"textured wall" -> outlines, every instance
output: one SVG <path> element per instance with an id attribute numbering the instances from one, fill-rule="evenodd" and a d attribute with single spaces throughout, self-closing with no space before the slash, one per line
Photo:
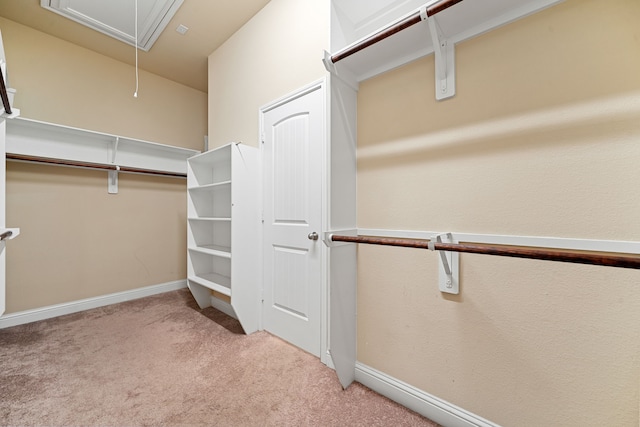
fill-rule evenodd
<path id="1" fill-rule="evenodd" d="M 120 174 L 118 195 L 107 194 L 106 172 L 9 162 L 7 170 L 7 223 L 22 230 L 19 238 L 12 241 L 7 253 L 7 313 L 66 302 L 178 280 L 186 279 L 186 188 L 184 180 L 127 174 Z"/>
<path id="2" fill-rule="evenodd" d="M 358 100 L 358 227 L 405 229 L 640 241 L 638 186 L 640 182 L 640 3 L 635 0 L 598 1 L 572 0 L 458 45 L 456 50 L 457 96 L 444 102 L 435 102 L 433 90 L 434 68 L 432 56 L 362 83 Z M 436 256 L 420 250 L 359 247 L 358 360 L 499 424 L 513 426 L 637 426 L 639 410 L 640 344 L 640 275 L 638 271 L 461 254 L 461 295 L 445 296 L 438 292 Z"/>
<path id="3" fill-rule="evenodd" d="M 171 145 L 201 150 L 207 130 L 207 94 L 140 70 L 138 97 L 134 99 L 135 83 L 135 68 L 78 46 L 0 17 L 0 22 L 9 66 L 9 85 L 16 89 L 15 106 L 20 109 L 23 117 Z"/>
<path id="4" fill-rule="evenodd" d="M 56 304 L 183 279 L 186 275 L 186 180 L 120 174 L 118 195 L 107 195 L 107 174 L 103 172 L 9 162 L 7 168 L 7 193 L 6 198 L 7 226 L 21 227 L 21 235 L 7 245 L 7 313 Z M 206 127 L 206 94 L 141 71 L 139 97 L 133 98 L 135 79 L 134 68 L 0 17 L 0 22 L 8 60 L 10 86 L 17 89 L 15 105 L 24 117 L 188 148 L 201 149 Z"/>
<path id="5" fill-rule="evenodd" d="M 273 0 L 209 57 L 209 147 L 219 146 L 231 141 L 237 141 L 256 146 L 258 142 L 258 113 L 260 107 L 326 75 L 322 62 L 323 50 L 328 49 L 329 37 L 329 1 Z"/>

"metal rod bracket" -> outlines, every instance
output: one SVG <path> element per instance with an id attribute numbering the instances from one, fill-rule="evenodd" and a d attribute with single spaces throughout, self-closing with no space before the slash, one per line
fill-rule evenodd
<path id="1" fill-rule="evenodd" d="M 20 229 L 18 228 L 0 228 L 0 242 L 4 242 L 4 241 L 13 239 L 19 235 L 20 233 Z M 3 248 L 1 245 L 0 248 L 0 252 L 1 252 Z"/>
<path id="2" fill-rule="evenodd" d="M 459 294 L 459 253 L 448 251 L 438 250 L 439 254 L 439 289 L 441 292 L 453 294 Z M 434 235 L 430 240 L 427 247 L 431 250 L 437 250 L 437 243 L 458 243 L 455 242 L 451 233 Z"/>
<path id="3" fill-rule="evenodd" d="M 325 245 L 330 248 L 335 247 L 342 246 L 350 244 L 349 243 L 341 242 L 334 242 L 331 237 L 335 234 L 350 236 L 354 236 L 354 237 L 358 235 L 357 229 L 342 229 L 340 230 L 336 230 L 324 232 L 322 235 L 322 239 Z"/>
<path id="4" fill-rule="evenodd" d="M 351 72 L 344 68 L 342 68 L 331 60 L 331 54 L 325 50 L 322 62 L 323 62 L 325 68 L 333 77 L 337 78 L 356 91 L 359 89 L 359 85 L 357 79 Z"/>
<path id="5" fill-rule="evenodd" d="M 427 21 L 433 45 L 435 58 L 435 94 L 436 100 L 443 100 L 455 96 L 455 47 L 454 43 L 444 37 L 434 15 L 426 19 L 426 9 L 423 14 L 421 10 L 421 17 Z"/>
<path id="6" fill-rule="evenodd" d="M 110 163 L 116 166 L 116 170 L 110 170 L 108 173 L 108 194 L 118 194 L 118 173 L 120 169 L 118 165 L 115 165 L 117 156 L 118 148 L 120 139 L 117 135 L 112 143 L 110 147 L 109 159 Z"/>
<path id="7" fill-rule="evenodd" d="M 116 170 L 109 170 L 108 173 L 108 193 L 111 194 L 118 194 L 118 173 L 121 167 L 117 166 L 116 165 Z"/>

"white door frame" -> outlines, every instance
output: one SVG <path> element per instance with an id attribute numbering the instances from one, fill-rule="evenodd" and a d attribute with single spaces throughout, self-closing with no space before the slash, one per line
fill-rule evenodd
<path id="1" fill-rule="evenodd" d="M 0 102 L 0 150 L 1 154 L 0 159 L 0 234 L 11 232 L 0 243 L 0 316 L 4 313 L 6 306 L 6 240 L 16 238 L 20 231 L 17 227 L 9 229 L 5 228 L 6 224 L 6 138 L 7 119 L 17 118 L 20 114 L 20 110 L 11 105 L 11 114 L 7 114 L 2 104 Z M 7 83 L 6 72 L 6 59 L 2 35 L 0 30 L 0 62 L 5 66 L 1 71 L 5 87 Z M 15 94 L 15 90 L 7 87 L 6 88 L 9 98 L 9 103 L 13 104 L 13 94 Z"/>
<path id="2" fill-rule="evenodd" d="M 321 168 L 322 172 L 321 181 L 321 201 L 322 207 L 321 220 L 322 236 L 328 228 L 329 199 L 328 194 L 329 183 L 328 179 L 329 155 L 329 134 L 328 105 L 329 97 L 327 89 L 327 78 L 322 78 L 295 91 L 273 101 L 261 107 L 259 113 L 260 157 L 260 176 L 263 176 L 262 166 L 264 162 L 264 116 L 267 112 L 295 99 L 317 90 L 321 90 L 323 95 L 323 118 L 324 122 L 322 140 L 323 145 L 322 149 Z M 329 343 L 329 301 L 328 278 L 328 248 L 319 241 L 321 261 L 321 333 L 320 358 L 321 362 L 333 368 L 333 364 L 328 351 Z M 264 209 L 263 190 L 263 184 L 261 179 L 260 192 L 262 210 Z M 260 237 L 260 248 L 264 243 L 264 227 Z M 261 266 L 264 275 L 264 260 L 263 253 L 261 250 Z M 260 329 L 263 330 L 262 316 L 260 316 Z"/>

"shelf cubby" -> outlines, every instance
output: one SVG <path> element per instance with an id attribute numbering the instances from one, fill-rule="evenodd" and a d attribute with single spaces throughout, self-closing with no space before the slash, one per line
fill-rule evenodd
<path id="1" fill-rule="evenodd" d="M 188 286 L 201 309 L 213 305 L 238 319 L 247 334 L 258 330 L 260 307 L 260 279 L 258 265 L 260 257 L 260 245 L 255 243 L 260 231 L 260 222 L 257 172 L 258 168 L 258 148 L 232 143 L 192 157 L 187 160 L 187 229 Z M 213 296 L 211 291 L 228 296 L 230 302 L 226 303 Z"/>

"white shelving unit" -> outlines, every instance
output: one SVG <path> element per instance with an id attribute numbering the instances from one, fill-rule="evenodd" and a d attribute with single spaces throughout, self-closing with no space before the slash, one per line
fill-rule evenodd
<path id="1" fill-rule="evenodd" d="M 435 28 L 439 39 L 435 41 L 427 20 L 397 33 L 386 39 L 374 44 L 335 64 L 329 65 L 330 71 L 339 76 L 357 90 L 358 83 L 425 56 L 435 53 L 434 47 L 448 45 L 452 56 L 444 69 L 438 72 L 446 72 L 438 80 L 455 77 L 454 45 L 559 3 L 564 0 L 485 0 L 481 1 L 465 0 L 429 18 L 436 23 Z M 331 0 L 331 54 L 334 54 L 392 26 L 424 7 L 438 3 L 438 0 L 391 0 L 384 2 L 372 2 L 368 0 Z"/>
<path id="2" fill-rule="evenodd" d="M 122 168 L 123 173 L 128 168 L 148 170 L 183 177 L 186 173 L 186 159 L 200 152 L 195 150 L 93 131 L 19 117 L 7 123 L 6 138 L 6 151 L 9 159 L 16 160 L 16 156 L 33 156 L 44 160 L 51 159 L 71 162 L 77 162 Z M 118 193 L 117 178 L 118 170 L 110 170 L 107 179 L 109 193 Z"/>
<path id="3" fill-rule="evenodd" d="M 211 305 L 211 290 L 230 297 L 232 310 L 247 334 L 258 330 L 260 315 L 259 241 L 260 227 L 258 182 L 257 178 L 258 164 L 258 149 L 234 142 L 215 149 L 189 158 L 187 162 L 188 211 L 188 286 L 201 309 Z"/>
<path id="4" fill-rule="evenodd" d="M 443 81 L 447 81 L 447 90 L 451 87 L 448 79 L 455 77 L 455 60 L 455 52 L 453 48 L 456 44 L 561 2 L 563 0 L 467 0 L 459 2 L 437 14 L 334 63 L 331 57 L 391 28 L 419 11 L 421 18 L 424 7 L 436 4 L 439 0 L 391 0 L 383 2 L 373 2 L 369 0 L 331 0 L 331 53 L 325 52 L 324 64 L 330 74 L 330 87 L 329 106 L 331 128 L 330 147 L 330 191 L 327 199 L 330 209 L 328 231 L 344 234 L 357 234 L 356 207 L 357 111 L 359 83 L 427 55 L 435 54 L 436 100 L 455 95 L 455 89 L 442 98 L 437 94 Z M 329 346 L 333 363 L 341 383 L 345 388 L 356 379 L 357 307 L 357 254 L 354 245 L 334 244 L 329 247 L 329 270 L 330 318 Z M 446 67 L 439 67 L 437 50 L 444 51 L 443 44 L 452 49 L 446 52 L 447 61 L 440 61 Z"/>
<path id="5" fill-rule="evenodd" d="M 200 152 L 195 150 L 172 146 L 110 134 L 29 119 L 20 117 L 7 125 L 7 153 L 41 156 L 50 158 L 97 163 L 113 164 L 121 166 L 135 167 L 181 173 L 186 173 L 185 160 Z"/>

